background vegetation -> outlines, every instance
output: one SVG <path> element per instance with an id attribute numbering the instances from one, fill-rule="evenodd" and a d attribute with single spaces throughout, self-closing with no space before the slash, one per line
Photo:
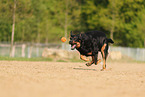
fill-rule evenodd
<path id="1" fill-rule="evenodd" d="M 142 48 L 145 47 L 145 1 L 143 0 L 16 0 L 16 11 L 15 15 L 16 15 L 15 33 L 14 37 L 15 37 L 14 41 L 17 42 L 39 42 L 43 43 L 58 42 L 60 41 L 60 37 L 65 36 L 69 37 L 69 33 L 71 30 L 74 31 L 78 31 L 83 32 L 93 30 L 97 30 L 104 31 L 107 35 L 107 36 L 115 40 L 115 45 L 123 46 L 138 47 Z M 11 40 L 12 27 L 13 19 L 13 12 L 14 0 L 0 0 L 0 42 L 10 42 Z"/>

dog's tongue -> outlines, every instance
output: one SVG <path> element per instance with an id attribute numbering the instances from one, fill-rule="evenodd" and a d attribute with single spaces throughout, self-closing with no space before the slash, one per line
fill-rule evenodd
<path id="1" fill-rule="evenodd" d="M 71 48 L 72 50 L 75 49 L 76 45 L 74 44 Z"/>

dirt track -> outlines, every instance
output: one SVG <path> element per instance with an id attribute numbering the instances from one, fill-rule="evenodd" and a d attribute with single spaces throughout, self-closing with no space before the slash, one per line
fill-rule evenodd
<path id="1" fill-rule="evenodd" d="M 108 69 L 105 71 L 100 71 L 101 67 L 101 63 L 97 66 L 93 65 L 90 67 L 86 67 L 84 64 L 86 63 L 77 63 L 55 62 L 27 62 L 7 61 L 0 61 L 0 97 L 145 97 L 145 63 L 108 63 L 107 65 Z"/>

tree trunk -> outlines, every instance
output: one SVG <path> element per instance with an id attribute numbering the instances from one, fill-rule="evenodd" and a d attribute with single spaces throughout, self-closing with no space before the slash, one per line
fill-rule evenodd
<path id="1" fill-rule="evenodd" d="M 65 24 L 64 29 L 65 33 L 65 37 L 68 41 L 67 35 L 67 31 L 68 23 L 68 0 L 66 0 L 66 5 L 65 18 Z M 64 43 L 64 47 L 66 50 L 66 43 Z"/>
<path id="2" fill-rule="evenodd" d="M 25 57 L 25 51 L 26 45 L 24 44 L 22 44 L 22 57 Z"/>
<path id="3" fill-rule="evenodd" d="M 114 28 L 112 26 L 112 29 L 110 33 L 110 37 L 113 41 L 113 36 Z"/>
<path id="4" fill-rule="evenodd" d="M 48 44 L 48 35 L 45 39 L 45 44 Z"/>
<path id="5" fill-rule="evenodd" d="M 13 15 L 13 21 L 12 30 L 11 43 L 10 56 L 11 57 L 13 57 L 12 53 L 13 51 L 13 47 L 14 37 L 15 25 L 15 17 L 16 5 L 16 0 L 14 0 L 14 4 Z"/>
<path id="6" fill-rule="evenodd" d="M 65 18 L 65 28 L 64 26 L 65 30 L 65 36 L 67 39 L 67 32 L 68 20 L 68 0 L 66 0 L 66 5 Z"/>
<path id="7" fill-rule="evenodd" d="M 144 39 L 144 49 L 145 47 L 145 37 Z"/>
<path id="8" fill-rule="evenodd" d="M 37 41 L 37 43 L 40 43 L 40 31 L 38 29 Z"/>

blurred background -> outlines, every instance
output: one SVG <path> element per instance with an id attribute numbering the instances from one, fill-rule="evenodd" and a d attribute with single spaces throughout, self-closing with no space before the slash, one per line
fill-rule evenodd
<path id="1" fill-rule="evenodd" d="M 145 4 L 144 0 L 0 0 L 0 56 L 2 60 L 4 56 L 5 57 L 18 57 L 31 58 L 42 57 L 51 58 L 55 57 L 70 58 L 75 58 L 76 56 L 73 51 L 71 51 L 68 43 L 69 39 L 69 35 L 70 31 L 79 32 L 84 32 L 88 31 L 97 30 L 105 32 L 108 38 L 112 38 L 116 43 L 109 48 L 110 54 L 112 60 L 116 60 L 120 59 L 124 56 L 128 57 L 134 60 L 145 61 Z M 67 37 L 67 42 L 63 43 L 60 41 L 61 37 Z M 73 54 L 75 56 L 69 56 Z"/>

